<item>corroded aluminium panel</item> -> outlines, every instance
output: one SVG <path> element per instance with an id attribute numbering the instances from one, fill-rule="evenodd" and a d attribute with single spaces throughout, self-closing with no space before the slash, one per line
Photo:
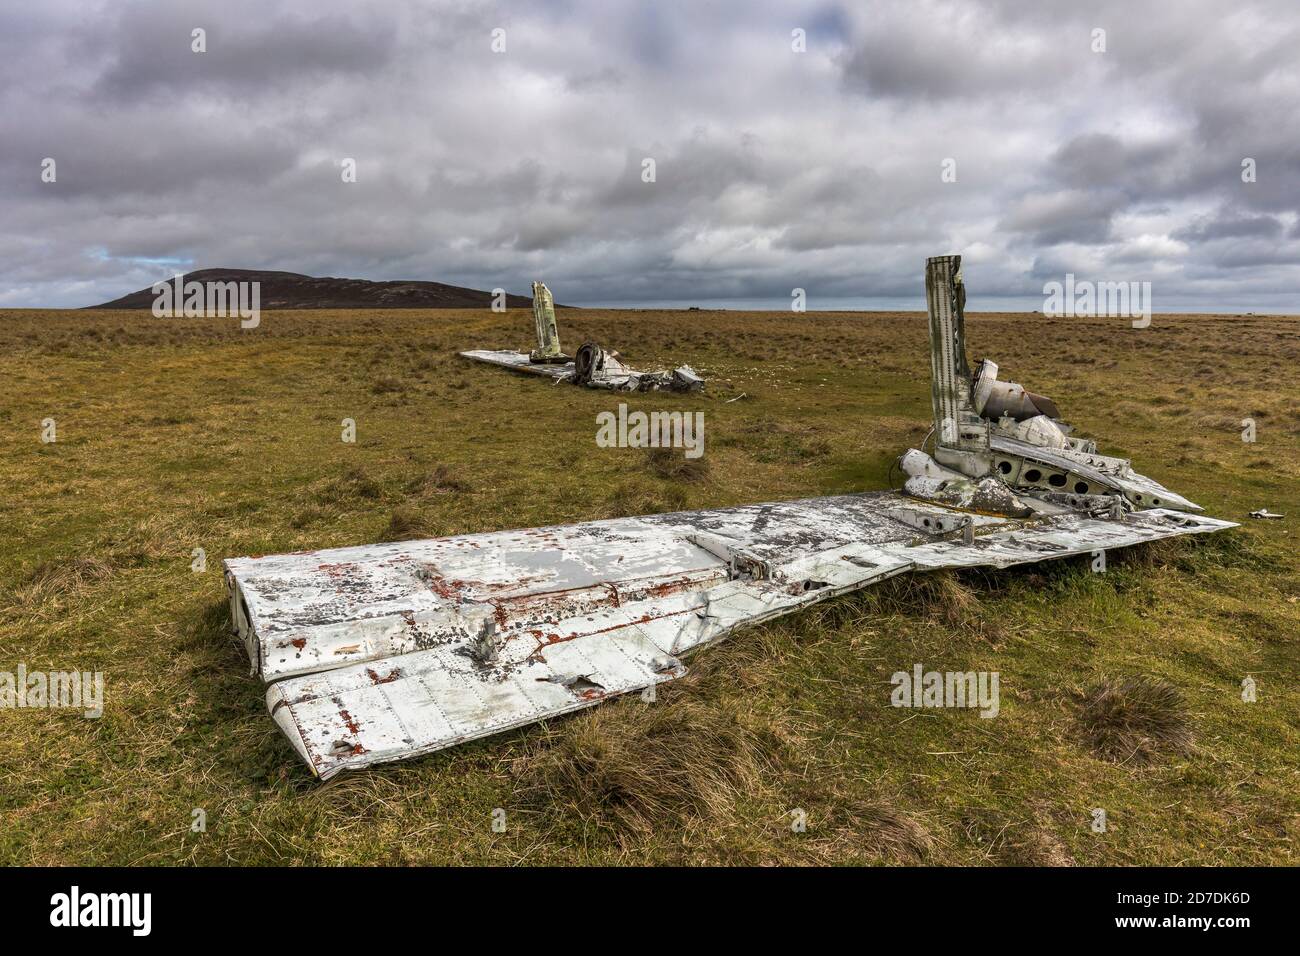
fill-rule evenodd
<path id="1" fill-rule="evenodd" d="M 468 350 L 458 353 L 462 357 L 519 371 L 549 377 L 558 381 L 568 378 L 574 371 L 574 363 L 534 363 L 527 353 L 511 350 Z"/>
<path id="2" fill-rule="evenodd" d="M 1022 519 L 974 516 L 885 492 L 841 496 L 411 542 L 226 561 L 234 608 L 255 667 L 269 683 L 266 700 L 272 717 L 313 772 L 324 778 L 345 770 L 411 757 L 568 712 L 683 674 L 682 655 L 725 636 L 737 626 L 759 622 L 909 570 L 1030 562 L 1232 526 L 1218 520 L 1153 509 L 1106 521 L 1064 511 Z M 970 544 L 955 535 L 969 523 L 974 531 Z"/>
<path id="3" fill-rule="evenodd" d="M 1169 507 L 1187 511 L 1201 511 L 1200 506 L 1177 494 L 1153 479 L 1132 470 L 1127 461 L 1068 450 L 1056 450 L 1005 437 L 991 436 L 990 448 L 993 453 L 1003 453 L 1059 469 L 1093 487 L 1079 491 L 1083 494 L 1115 488 L 1123 492 L 1141 507 Z M 1066 491 L 1073 491 L 1075 482 L 1069 476 L 1061 487 Z M 1028 469 L 1022 467 L 1019 474 L 1022 479 Z"/>
<path id="4" fill-rule="evenodd" d="M 628 519 L 575 525 L 232 560 L 225 563 L 235 596 L 236 623 L 251 648 L 254 670 L 271 679 L 466 641 L 494 628 L 502 632 L 623 604 L 645 595 L 710 584 L 727 578 L 726 562 L 688 542 L 668 527 Z"/>
<path id="5" fill-rule="evenodd" d="M 634 624 L 625 624 L 601 633 L 557 644 L 519 660 L 487 668 L 447 647 L 424 651 L 274 683 L 267 692 L 267 709 L 293 746 L 319 776 L 326 779 L 339 771 L 414 756 L 589 706 L 612 694 L 619 694 L 680 676 L 683 666 L 640 633 Z"/>

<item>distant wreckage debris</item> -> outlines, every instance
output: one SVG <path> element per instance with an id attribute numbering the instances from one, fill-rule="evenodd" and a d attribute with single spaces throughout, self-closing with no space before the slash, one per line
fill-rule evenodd
<path id="1" fill-rule="evenodd" d="M 552 295 L 543 283 L 534 282 L 532 303 L 538 348 L 528 353 L 512 350 L 472 350 L 459 353 L 463 357 L 520 371 L 547 376 L 555 380 L 596 388 L 623 391 L 694 391 L 703 388 L 704 380 L 685 364 L 672 371 L 637 371 L 622 363 L 618 352 L 606 350 L 594 342 L 584 343 L 572 357 L 565 354 L 560 346 Z"/>
<path id="2" fill-rule="evenodd" d="M 958 255 L 929 259 L 926 268 L 934 406 L 933 455 L 912 448 L 899 459 L 906 481 L 902 491 L 877 492 L 225 561 L 234 626 L 264 682 L 270 715 L 314 774 L 323 779 L 344 771 L 406 759 L 590 706 L 608 697 L 646 688 L 684 675 L 683 656 L 733 631 L 903 573 L 943 568 L 998 567 L 1103 551 L 1143 542 L 1234 527 L 1233 523 L 1195 514 L 1199 507 L 1131 469 L 1128 461 L 1098 454 L 1093 442 L 1073 436 L 1053 402 L 997 378 L 997 367 L 987 360 L 969 371 L 964 340 L 964 292 Z M 549 348 L 539 320 L 539 353 Z"/>

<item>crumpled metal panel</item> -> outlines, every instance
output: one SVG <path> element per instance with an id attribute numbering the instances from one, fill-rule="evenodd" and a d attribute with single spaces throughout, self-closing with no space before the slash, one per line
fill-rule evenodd
<path id="1" fill-rule="evenodd" d="M 224 564 L 240 601 L 233 610 L 256 638 L 250 645 L 254 671 L 269 680 L 393 655 L 461 643 L 490 631 L 533 627 L 683 588 L 699 587 L 727 579 L 726 562 L 693 545 L 671 529 L 632 519 L 254 558 L 230 559 Z"/>
<path id="2" fill-rule="evenodd" d="M 994 435 L 988 440 L 992 452 L 1017 456 L 1031 463 L 1037 463 L 1060 469 L 1068 474 L 1063 488 L 1073 487 L 1075 477 L 1083 480 L 1094 493 L 1113 487 L 1122 490 L 1142 507 L 1168 507 L 1188 511 L 1202 511 L 1201 507 L 1150 478 L 1132 470 L 1127 461 L 1068 450 L 1057 450 L 1034 445 L 1015 439 Z M 1020 473 L 1022 478 L 1028 469 L 1022 467 Z"/>
<path id="3" fill-rule="evenodd" d="M 598 369 L 582 368 L 575 361 L 542 363 L 533 360 L 529 354 L 512 350 L 469 350 L 458 353 L 462 357 L 518 371 L 549 377 L 557 381 L 571 382 L 591 388 L 615 391 L 668 391 L 691 392 L 703 388 L 704 380 L 687 364 L 670 371 L 639 371 L 622 364 L 614 354 L 605 352 L 589 342 L 582 349 L 594 348 L 603 358 Z"/>
<path id="4" fill-rule="evenodd" d="M 534 363 L 527 353 L 511 350 L 468 350 L 458 353 L 462 357 L 519 371 L 549 377 L 558 381 L 566 379 L 572 374 L 574 368 L 573 363 Z"/>
<path id="5" fill-rule="evenodd" d="M 683 675 L 681 655 L 724 636 L 737 626 L 762 621 L 909 570 L 1022 563 L 1231 527 L 1232 523 L 1155 508 L 1109 521 L 1050 507 L 1029 520 L 973 515 L 882 492 L 591 522 L 582 524 L 226 561 L 233 614 L 256 670 L 270 683 L 266 701 L 272 717 L 313 772 L 324 779 L 348 769 L 404 759 L 593 705 L 601 700 Z"/>

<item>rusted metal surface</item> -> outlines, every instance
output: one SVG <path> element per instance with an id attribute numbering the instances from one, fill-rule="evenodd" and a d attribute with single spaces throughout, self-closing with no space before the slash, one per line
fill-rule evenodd
<path id="1" fill-rule="evenodd" d="M 996 380 L 997 366 L 984 362 L 973 377 L 966 362 L 960 258 L 946 257 L 927 263 L 936 441 L 935 457 L 914 448 L 899 459 L 907 481 L 902 492 L 877 492 L 225 561 L 233 621 L 266 690 L 269 713 L 303 760 L 321 778 L 378 763 L 405 759 L 590 706 L 685 674 L 684 656 L 744 625 L 766 620 L 905 572 L 980 566 L 1003 567 L 1229 528 L 1232 523 L 1191 513 L 1198 507 L 1134 471 L 1127 461 L 1098 454 L 1094 442 L 1073 437 L 1049 400 Z M 479 352 L 465 355 L 563 381 L 573 366 L 530 361 L 524 352 Z M 617 358 L 593 345 L 586 355 L 585 374 L 621 375 Z M 1008 413 L 993 420 L 980 415 L 992 407 Z"/>
<path id="2" fill-rule="evenodd" d="M 270 683 L 266 699 L 272 718 L 318 776 L 421 754 L 592 705 L 606 698 L 684 674 L 682 655 L 724 636 L 737 626 L 773 617 L 906 571 L 948 567 L 1003 566 L 1231 527 L 1227 522 L 1165 510 L 1136 511 L 1115 522 L 1044 504 L 1031 519 L 1008 519 L 923 504 L 896 493 L 883 492 L 288 555 L 226 561 L 234 614 L 256 671 Z M 970 545 L 959 534 L 969 525 L 974 533 Z"/>

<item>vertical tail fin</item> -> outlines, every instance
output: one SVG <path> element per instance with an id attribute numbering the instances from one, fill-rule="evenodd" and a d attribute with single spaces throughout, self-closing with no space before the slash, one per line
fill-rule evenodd
<path id="1" fill-rule="evenodd" d="M 966 355 L 964 328 L 965 289 L 961 272 L 961 256 L 930 257 L 926 262 L 926 280 L 932 372 L 932 399 L 937 445 L 961 450 L 985 450 L 987 446 L 987 427 L 972 405 L 972 378 Z"/>
<path id="2" fill-rule="evenodd" d="M 538 347 L 530 356 L 534 361 L 547 361 L 564 357 L 559 342 L 552 295 L 543 282 L 533 282 L 533 309 Z"/>

